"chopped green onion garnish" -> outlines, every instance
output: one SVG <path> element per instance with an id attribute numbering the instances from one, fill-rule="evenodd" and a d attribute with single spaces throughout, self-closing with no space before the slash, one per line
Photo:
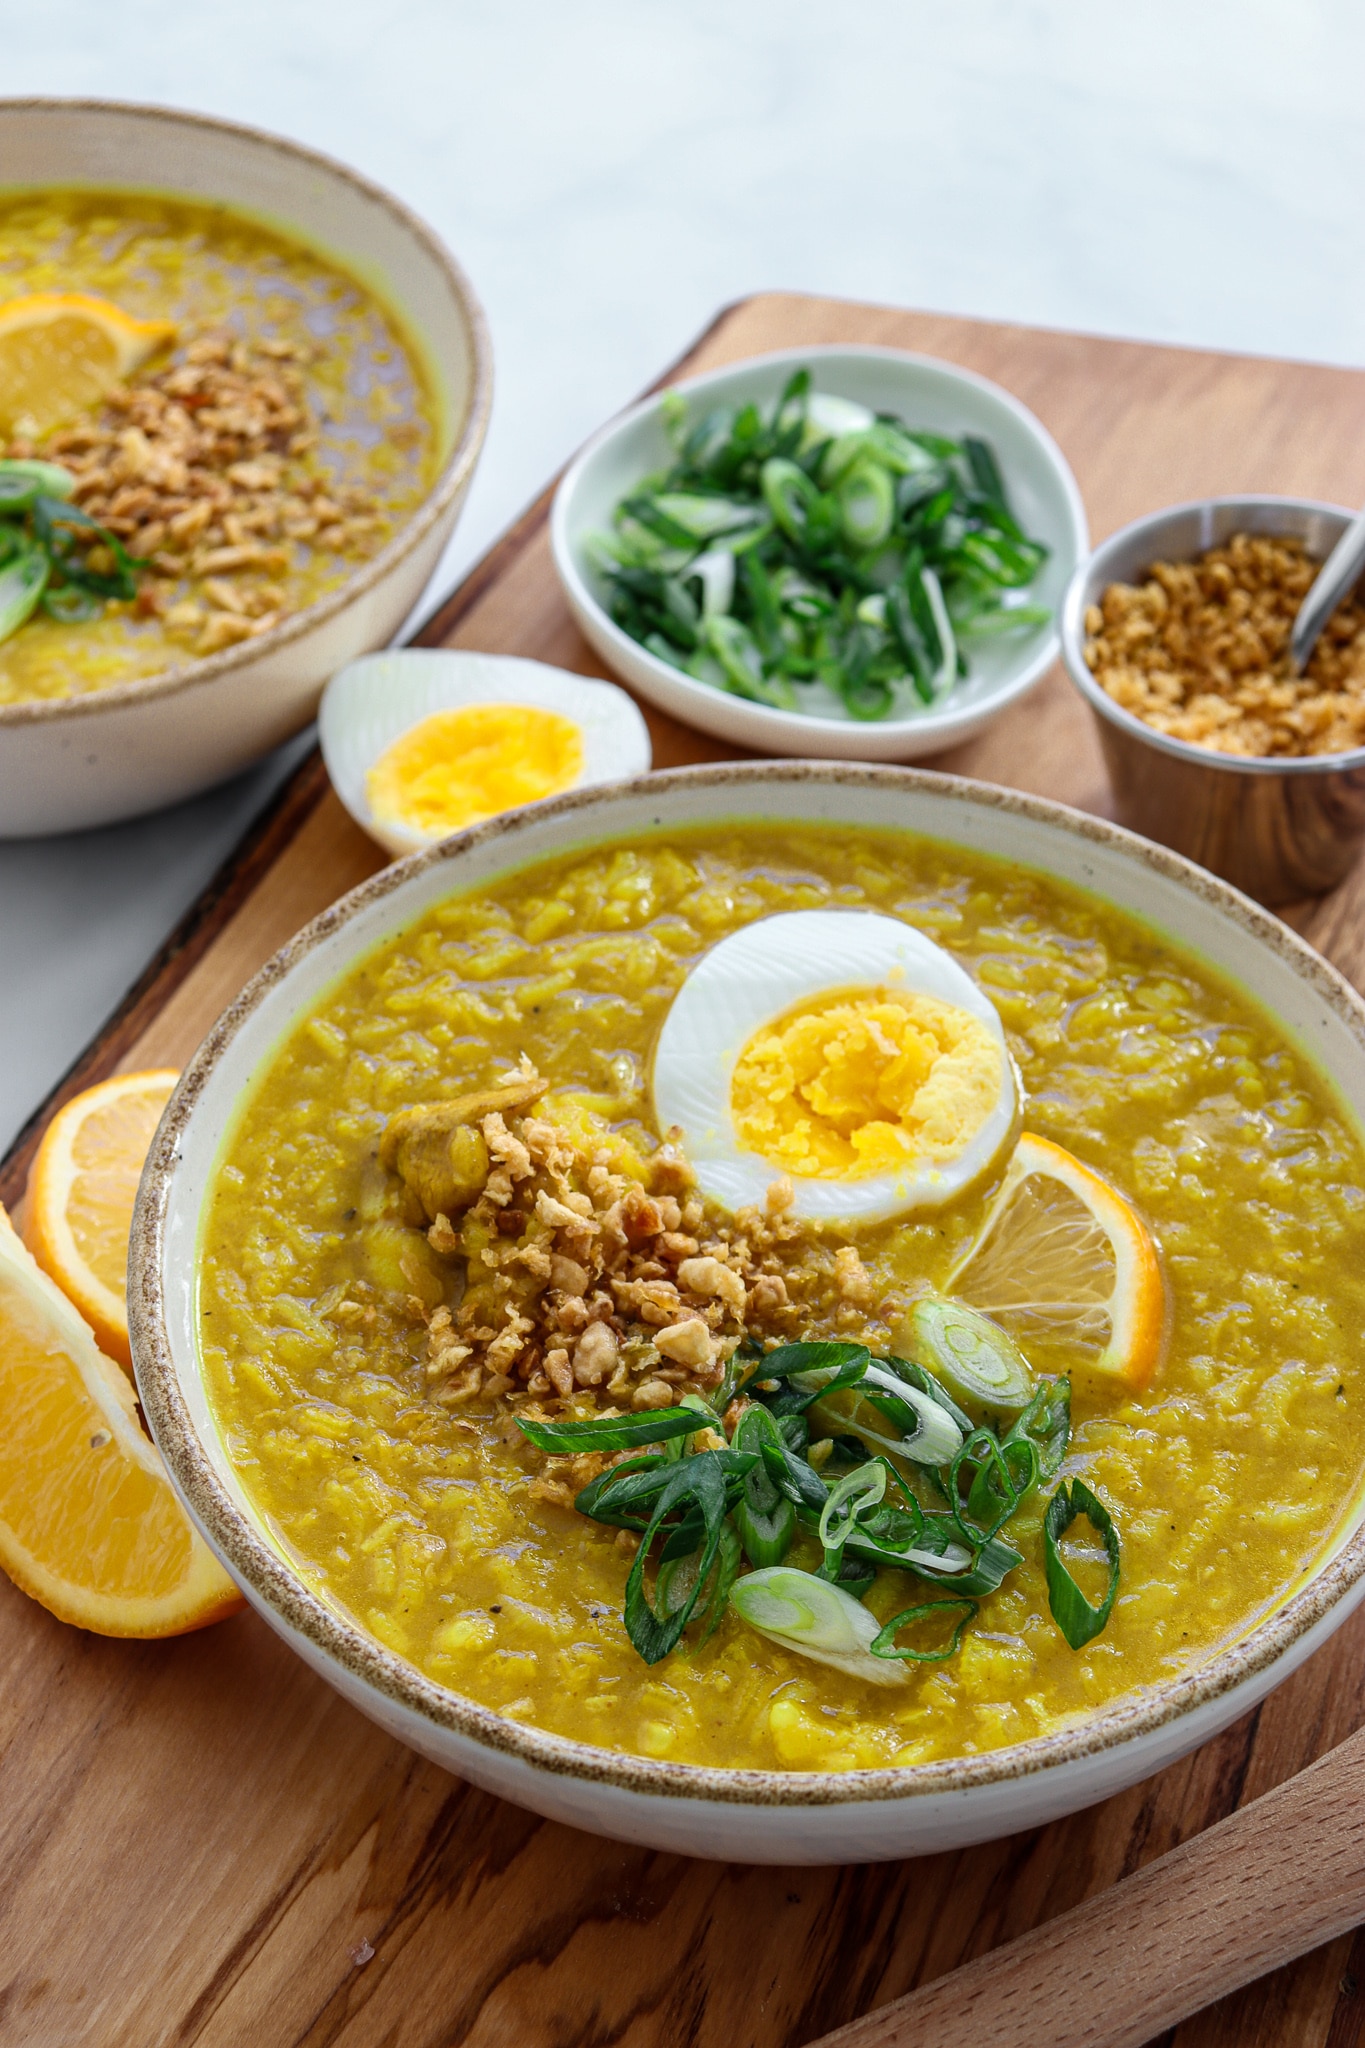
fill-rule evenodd
<path id="1" fill-rule="evenodd" d="M 1112 1611 L 1120 1579 L 1120 1549 L 1118 1533 L 1106 1508 L 1082 1481 L 1074 1478 L 1069 1488 L 1063 1483 L 1049 1505 L 1043 1525 L 1046 1576 L 1051 1614 L 1071 1648 L 1077 1649 L 1102 1632 Z M 1103 1540 L 1109 1573 L 1107 1589 L 1101 1602 L 1094 1606 L 1082 1593 L 1061 1555 L 1059 1543 L 1076 1518 L 1083 1514 Z"/>
<path id="2" fill-rule="evenodd" d="M 1024 1407 L 1034 1395 L 1034 1382 L 1019 1347 L 994 1321 L 962 1304 L 927 1296 L 914 1305 L 908 1322 L 919 1359 L 960 1399 L 967 1403 L 1010 1412 Z"/>
<path id="3" fill-rule="evenodd" d="M 965 1442 L 953 1462 L 949 1480 L 950 1506 L 966 1541 L 975 1545 L 994 1536 L 1020 1505 L 1037 1481 L 1039 1469 L 1038 1449 L 1029 1437 L 1023 1437 L 1001 1444 L 989 1429 L 975 1431 Z M 964 1510 L 961 1490 L 966 1472 L 967 1496 Z"/>
<path id="4" fill-rule="evenodd" d="M 759 1461 L 743 1479 L 743 1489 L 733 1517 L 745 1555 L 753 1566 L 761 1568 L 779 1564 L 786 1555 L 796 1531 L 796 1512 L 790 1489 L 783 1484 L 791 1455 L 771 1414 L 757 1404 L 746 1411 L 735 1432 L 733 1443 L 738 1452 L 760 1452 Z"/>
<path id="5" fill-rule="evenodd" d="M 38 495 L 65 499 L 72 496 L 77 480 L 73 472 L 59 465 L 38 460 L 0 459 L 0 517 L 7 517 L 30 508 Z"/>
<path id="6" fill-rule="evenodd" d="M 1023 1559 L 1001 1533 L 1035 1488 L 1059 1469 L 1070 1437 L 1070 1384 L 1060 1377 L 1018 1389 L 1015 1375 L 1028 1373 L 1013 1344 L 986 1319 L 952 1302 L 924 1301 L 915 1339 L 974 1405 L 1019 1410 L 1007 1431 L 974 1424 L 942 1382 L 921 1363 L 873 1354 L 852 1341 L 792 1342 L 765 1354 L 736 1354 L 712 1402 L 690 1393 L 673 1409 L 635 1415 L 517 1421 L 527 1438 L 551 1454 L 634 1451 L 584 1487 L 574 1505 L 592 1520 L 637 1532 L 642 1539 L 626 1586 L 625 1623 L 638 1654 L 652 1664 L 678 1647 L 691 1623 L 693 1649 L 713 1632 L 726 1605 L 775 1641 L 873 1682 L 887 1683 L 887 1666 L 941 1661 L 955 1652 L 978 1600 L 994 1592 Z M 1118 1538 L 1103 1506 L 1076 1480 L 1048 1507 L 1044 1535 L 1050 1604 L 1073 1647 L 1104 1627 L 1118 1583 Z M 1111 1564 L 1111 1586 L 1100 1608 L 1087 1604 L 1059 1556 L 1058 1542 L 1076 1514 L 1086 1514 L 1103 1537 Z M 913 1575 L 949 1596 L 901 1610 L 882 1630 L 859 1598 L 885 1570 Z M 940 1608 L 960 1614 L 948 1643 L 897 1647 L 897 1634 L 936 1619 Z M 816 1573 L 783 1562 L 799 1530 L 819 1542 L 824 1558 Z M 731 1445 L 699 1448 L 737 1397 L 743 1402 Z M 821 1430 L 830 1484 L 812 1464 L 807 1410 Z M 644 1588 L 650 1556 L 659 1563 L 653 1602 Z"/>
<path id="7" fill-rule="evenodd" d="M 0 568 L 0 641 L 7 638 L 26 622 L 40 602 L 50 574 L 48 555 L 40 548 L 26 542 L 13 552 Z"/>
<path id="8" fill-rule="evenodd" d="M 131 599 L 136 593 L 136 572 L 145 565 L 130 557 L 118 539 L 69 501 L 78 479 L 62 466 L 35 460 L 4 460 L 0 462 L 0 641 L 6 638 L 26 622 L 40 602 L 52 617 L 69 624 L 97 617 L 107 598 Z M 91 570 L 87 556 L 92 546 L 105 549 L 113 568 Z"/>
<path id="9" fill-rule="evenodd" d="M 68 583 L 56 587 L 49 582 L 43 594 L 42 607 L 50 616 L 62 623 L 85 623 L 100 615 L 103 610 L 103 602 L 91 593 Z"/>
<path id="10" fill-rule="evenodd" d="M 594 1451 L 611 1451 L 665 1443 L 672 1438 L 694 1433 L 705 1424 L 694 1408 L 680 1406 L 631 1416 L 572 1418 L 552 1423 L 517 1416 L 517 1425 L 536 1447 L 553 1455 L 573 1455 Z"/>
<path id="11" fill-rule="evenodd" d="M 957 1653 L 965 1627 L 978 1613 L 978 1602 L 966 1597 L 952 1597 L 907 1608 L 889 1620 L 870 1644 L 872 1654 L 882 1658 L 916 1662 L 943 1662 Z M 902 1629 L 914 1623 L 945 1618 L 948 1610 L 960 1610 L 960 1616 L 947 1643 L 928 1648 L 896 1645 L 895 1638 Z"/>
<path id="12" fill-rule="evenodd" d="M 1002 1448 L 1023 1437 L 1032 1442 L 1038 1454 L 1038 1478 L 1045 1481 L 1051 1479 L 1061 1466 L 1070 1439 L 1071 1384 L 1068 1377 L 1041 1380 L 1033 1398 L 1014 1422 L 1002 1443 Z"/>
<path id="13" fill-rule="evenodd" d="M 772 1640 L 815 1660 L 881 1686 L 903 1682 L 904 1668 L 872 1654 L 871 1645 L 881 1632 L 875 1617 L 857 1598 L 837 1585 L 791 1567 L 782 1566 L 749 1574 L 737 1581 L 730 1593 L 730 1606 L 745 1622 Z"/>
<path id="14" fill-rule="evenodd" d="M 722 1525 L 716 1557 L 691 1611 L 702 1623 L 692 1647 L 699 1648 L 712 1635 L 723 1617 L 731 1591 L 743 1561 L 740 1543 L 730 1521 Z M 660 1612 L 668 1616 L 678 1613 L 692 1599 L 700 1576 L 702 1553 L 697 1550 L 685 1556 L 662 1563 L 657 1576 L 656 1595 Z"/>
<path id="15" fill-rule="evenodd" d="M 874 1459 L 846 1475 L 830 1492 L 819 1517 L 818 1534 L 828 1562 L 830 1553 L 838 1554 L 856 1525 L 860 1509 L 878 1506 L 886 1496 L 887 1466 L 879 1459 Z"/>

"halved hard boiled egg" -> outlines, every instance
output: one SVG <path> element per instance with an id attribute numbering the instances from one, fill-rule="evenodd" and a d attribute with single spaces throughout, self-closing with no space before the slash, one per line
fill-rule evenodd
<path id="1" fill-rule="evenodd" d="M 319 715 L 319 736 L 326 766 L 339 796 L 361 827 L 393 854 L 405 855 L 504 811 L 575 788 L 646 773 L 652 760 L 648 728 L 635 702 L 618 686 L 523 658 L 462 651 L 405 649 L 368 656 L 346 665 L 328 684 Z"/>
<path id="2" fill-rule="evenodd" d="M 763 1203 L 773 1182 L 790 1177 L 796 1214 L 814 1218 L 873 1221 L 950 1202 L 991 1171 L 1017 1136 L 1023 1093 L 995 1007 L 951 955 L 912 927 L 884 914 L 829 909 L 776 914 L 736 931 L 711 949 L 687 977 L 665 1020 L 654 1059 L 653 1103 L 660 1131 L 677 1124 L 702 1191 L 730 1210 Z"/>

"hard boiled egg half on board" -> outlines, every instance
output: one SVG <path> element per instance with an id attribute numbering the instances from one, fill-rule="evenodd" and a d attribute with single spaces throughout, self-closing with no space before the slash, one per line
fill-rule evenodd
<path id="1" fill-rule="evenodd" d="M 730 934 L 702 957 L 672 1002 L 655 1051 L 653 1101 L 661 1132 L 677 1124 L 702 1191 L 728 1210 L 763 1205 L 772 1184 L 789 1176 L 797 1215 L 817 1219 L 871 1222 L 949 1203 L 991 1173 L 1018 1137 L 1023 1093 L 997 1011 L 963 968 L 943 948 L 897 918 L 870 912 L 831 909 L 775 914 Z"/>
<path id="2" fill-rule="evenodd" d="M 328 773 L 343 804 L 362 828 L 395 856 L 407 855 L 502 812 L 573 789 L 646 773 L 653 759 L 647 725 L 632 698 L 618 686 L 519 657 L 453 650 L 406 649 L 374 654 L 348 664 L 328 683 L 319 712 L 319 738 Z"/>

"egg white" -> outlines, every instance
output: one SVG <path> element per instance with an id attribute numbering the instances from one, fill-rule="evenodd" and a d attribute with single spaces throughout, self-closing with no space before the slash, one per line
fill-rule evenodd
<path id="1" fill-rule="evenodd" d="M 583 745 L 583 769 L 571 787 L 578 788 L 643 774 L 652 766 L 648 728 L 632 697 L 613 683 L 568 672 L 525 658 L 470 651 L 402 649 L 362 657 L 341 669 L 326 687 L 319 714 L 319 737 L 328 773 L 339 796 L 357 823 L 389 852 L 399 857 L 440 841 L 444 833 L 426 833 L 398 821 L 373 816 L 365 783 L 369 770 L 392 743 L 431 713 L 484 704 L 525 705 L 561 714 L 577 726 Z"/>
<path id="2" fill-rule="evenodd" d="M 809 1218 L 875 1221 L 915 1209 L 943 1206 L 985 1175 L 1014 1138 L 1021 1113 L 1022 1092 L 997 1011 L 967 973 L 937 944 L 896 918 L 865 911 L 814 910 L 774 914 L 727 936 L 704 955 L 682 986 L 664 1022 L 654 1058 L 653 1099 L 659 1130 L 682 1126 L 685 1150 L 703 1192 L 731 1211 L 761 1203 L 783 1169 L 740 1144 L 729 1110 L 732 1078 L 739 1057 L 756 1032 L 810 998 L 883 988 L 894 994 L 926 996 L 967 1011 L 986 1025 L 1001 1049 L 1001 1085 L 996 1105 L 961 1153 L 952 1160 L 928 1161 L 850 1181 L 792 1175 L 796 1213 Z"/>

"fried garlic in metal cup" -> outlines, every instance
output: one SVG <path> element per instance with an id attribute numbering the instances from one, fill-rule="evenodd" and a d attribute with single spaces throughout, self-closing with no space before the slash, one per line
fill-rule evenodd
<path id="1" fill-rule="evenodd" d="M 1285 657 L 1297 605 L 1354 514 L 1329 504 L 1275 496 L 1200 500 L 1147 515 L 1108 537 L 1074 573 L 1062 609 L 1062 652 L 1068 676 L 1092 709 L 1120 821 L 1189 857 L 1266 904 L 1281 904 L 1325 891 L 1344 879 L 1365 841 L 1365 720 L 1360 713 L 1365 664 L 1328 632 L 1301 683 L 1290 678 Z M 1107 646 L 1102 607 L 1124 605 L 1127 623 Z M 1172 654 L 1167 624 L 1195 644 L 1192 657 Z M 1341 606 L 1345 635 L 1353 638 L 1360 619 L 1353 602 Z M 1283 557 L 1291 550 L 1297 577 L 1286 587 Z M 1210 565 L 1224 595 L 1204 590 Z M 1235 613 L 1224 602 L 1231 591 L 1239 602 Z"/>
<path id="2" fill-rule="evenodd" d="M 1365 1388 L 1333 1333 L 1359 1315 L 1365 1012 L 1356 993 L 1285 927 L 1180 858 L 1055 804 L 924 772 L 787 763 L 693 769 L 566 795 L 475 828 L 363 885 L 283 949 L 222 1018 L 184 1075 L 148 1163 L 134 1229 L 131 1330 L 141 1400 L 188 1509 L 259 1611 L 319 1672 L 390 1731 L 466 1778 L 559 1820 L 664 1849 L 750 1861 L 844 1861 L 920 1854 L 1036 1825 L 1133 1784 L 1228 1725 L 1307 1657 L 1361 1598 Z"/>

